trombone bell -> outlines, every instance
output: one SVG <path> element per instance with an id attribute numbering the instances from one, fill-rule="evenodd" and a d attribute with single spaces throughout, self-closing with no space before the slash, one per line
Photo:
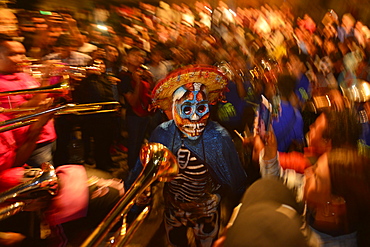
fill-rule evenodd
<path id="1" fill-rule="evenodd" d="M 178 172 L 178 165 L 177 160 L 173 153 L 163 145 L 158 143 L 150 143 L 144 145 L 139 156 L 143 166 L 143 169 L 141 173 L 130 188 L 105 218 L 94 231 L 85 241 L 81 246 L 86 247 L 97 247 L 109 232 L 120 219 L 122 215 L 126 215 L 135 201 L 145 190 L 148 187 L 156 180 L 164 181 L 168 181 L 174 178 Z M 114 246 L 121 246 L 122 242 L 127 241 L 128 234 L 124 235 L 120 235 L 114 242 Z M 130 228 L 138 224 L 134 221 L 127 233 L 133 230 Z"/>
<path id="2" fill-rule="evenodd" d="M 28 181 L 18 185 L 4 192 L 0 193 L 0 221 L 14 215 L 19 212 L 23 210 L 29 206 L 27 202 L 28 199 L 36 199 L 45 200 L 46 197 L 54 196 L 58 190 L 58 179 L 54 168 L 51 164 L 47 163 L 43 163 L 41 167 L 42 171 L 39 175 L 32 179 Z"/>

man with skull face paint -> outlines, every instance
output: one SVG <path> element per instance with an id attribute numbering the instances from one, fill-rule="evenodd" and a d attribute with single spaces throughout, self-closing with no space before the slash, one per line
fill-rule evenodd
<path id="1" fill-rule="evenodd" d="M 246 175 L 241 165 L 233 142 L 227 131 L 217 123 L 209 120 L 210 113 L 209 104 L 215 102 L 226 88 L 228 79 L 214 67 L 193 65 L 179 69 L 171 73 L 154 88 L 152 96 L 155 105 L 165 111 L 171 120 L 163 123 L 156 128 L 148 141 L 160 143 L 168 147 L 177 157 L 179 164 L 179 174 L 171 181 L 166 183 L 164 187 L 165 213 L 164 219 L 168 241 L 174 246 L 189 246 L 187 235 L 188 228 L 192 228 L 197 246 L 210 246 L 217 237 L 220 226 L 220 201 L 227 202 L 231 209 L 238 202 L 246 187 Z M 134 170 L 141 169 L 139 162 Z"/>
<path id="2" fill-rule="evenodd" d="M 194 140 L 198 138 L 203 132 L 210 114 L 209 109 L 208 101 L 206 99 L 206 91 L 205 86 L 200 83 L 190 83 L 183 86 L 176 90 L 173 97 L 174 106 L 172 110 L 173 115 L 176 125 L 187 138 Z"/>

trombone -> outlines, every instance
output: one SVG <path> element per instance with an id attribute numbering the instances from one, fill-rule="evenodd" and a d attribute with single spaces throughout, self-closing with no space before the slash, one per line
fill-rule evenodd
<path id="1" fill-rule="evenodd" d="M 0 132 L 7 131 L 34 123 L 37 119 L 36 118 L 42 115 L 50 113 L 55 113 L 55 115 L 62 115 L 66 114 L 83 115 L 93 114 L 115 112 L 119 112 L 121 104 L 117 101 L 110 101 L 108 102 L 104 102 L 90 103 L 82 104 L 70 103 L 52 108 L 48 109 L 44 111 L 18 117 L 1 122 L 0 123 Z M 10 91 L 0 92 L 0 96 L 5 96 L 25 94 L 38 94 L 43 93 L 64 94 L 68 93 L 71 88 L 70 84 L 68 80 L 65 80 L 56 84 L 48 86 L 29 89 Z M 23 112 L 36 111 L 38 108 L 22 108 L 8 109 L 0 108 L 0 113 L 6 113 Z"/>
<path id="2" fill-rule="evenodd" d="M 160 143 L 147 143 L 142 148 L 140 154 L 140 159 L 143 165 L 143 169 L 141 173 L 127 192 L 119 201 L 99 225 L 81 246 L 85 247 L 94 246 L 101 246 L 100 244 L 107 236 L 110 231 L 121 218 L 126 215 L 137 198 L 155 181 L 166 182 L 174 178 L 178 172 L 178 165 L 176 157 L 170 150 Z M 18 185 L 4 192 L 0 193 L 0 220 L 10 217 L 25 209 L 30 204 L 26 201 L 29 199 L 37 199 L 41 200 L 45 198 L 50 198 L 58 193 L 58 179 L 54 167 L 48 163 L 42 164 L 42 172 L 34 178 L 28 181 Z M 122 228 L 126 225 L 124 223 L 120 231 L 112 238 L 108 240 L 114 247 L 123 246 L 128 243 L 132 234 L 143 221 L 149 213 L 147 206 L 143 211 L 130 226 L 127 230 Z"/>
<path id="3" fill-rule="evenodd" d="M 37 117 L 50 113 L 55 113 L 55 115 L 62 115 L 66 114 L 83 115 L 103 113 L 114 112 L 118 112 L 120 108 L 120 103 L 116 101 L 111 102 L 104 102 L 81 104 L 73 104 L 71 103 L 63 105 L 48 109 L 44 111 L 18 117 L 0 122 L 0 133 L 6 131 L 10 130 L 24 126 L 29 125 L 37 121 Z M 26 111 L 33 110 L 37 110 L 37 108 L 27 108 Z M 3 112 L 12 112 L 12 109 L 8 109 Z M 15 109 L 15 111 L 20 111 L 23 109 Z"/>
<path id="4" fill-rule="evenodd" d="M 136 199 L 155 181 L 166 182 L 174 178 L 178 172 L 178 165 L 177 160 L 173 153 L 163 145 L 159 143 L 147 143 L 142 148 L 140 154 L 140 160 L 143 165 L 143 169 L 141 173 L 130 188 L 105 218 L 85 241 L 80 247 L 97 247 L 106 237 L 106 236 L 119 220 L 127 214 L 133 205 Z M 145 217 L 149 212 L 147 206 L 126 231 L 125 226 L 125 221 L 115 237 L 109 240 L 110 244 L 115 247 L 123 246 L 129 241 L 132 234 L 142 222 Z"/>
<path id="5" fill-rule="evenodd" d="M 53 85 L 41 87 L 34 88 L 21 90 L 10 91 L 0 92 L 0 96 L 20 95 L 21 94 L 34 94 L 47 93 L 64 94 L 68 92 L 71 88 L 70 83 L 66 80 L 62 81 Z"/>

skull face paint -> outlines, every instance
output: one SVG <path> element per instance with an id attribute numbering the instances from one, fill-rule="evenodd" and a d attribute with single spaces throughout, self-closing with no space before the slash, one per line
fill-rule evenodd
<path id="1" fill-rule="evenodd" d="M 174 92 L 173 103 L 172 111 L 174 119 L 176 125 L 182 133 L 184 133 L 186 137 L 192 140 L 196 139 L 201 135 L 204 130 L 208 120 L 210 114 L 206 91 L 205 90 L 205 86 L 199 83 L 192 83 L 179 88 Z"/>

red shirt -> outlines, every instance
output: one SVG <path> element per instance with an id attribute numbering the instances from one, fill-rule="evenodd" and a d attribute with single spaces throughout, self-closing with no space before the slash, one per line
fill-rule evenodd
<path id="1" fill-rule="evenodd" d="M 279 152 L 279 158 L 280 166 L 284 169 L 292 169 L 299 173 L 303 174 L 306 168 L 310 167 L 313 163 L 321 154 L 313 147 L 305 147 L 304 149 L 304 153 L 296 152 L 297 151 L 285 153 L 287 152 Z"/>

